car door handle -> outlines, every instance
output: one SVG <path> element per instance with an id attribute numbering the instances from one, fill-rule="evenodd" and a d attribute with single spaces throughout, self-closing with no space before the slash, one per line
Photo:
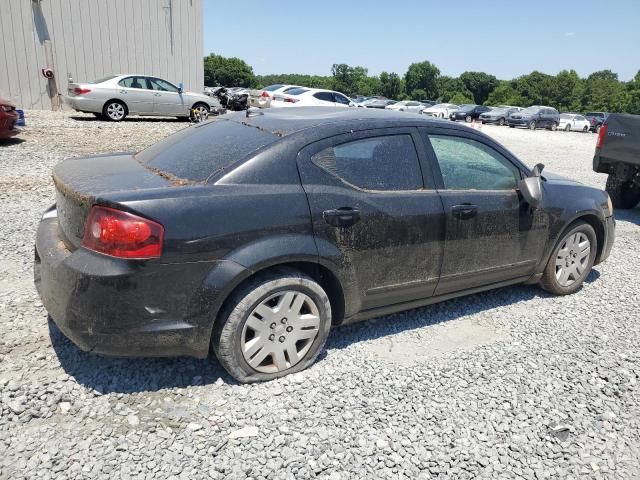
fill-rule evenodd
<path id="1" fill-rule="evenodd" d="M 123 94 L 127 94 L 127 91 L 125 90 L 120 90 L 120 93 Z"/>
<path id="2" fill-rule="evenodd" d="M 161 96 L 161 94 L 159 93 L 154 93 L 154 96 Z"/>
<path id="3" fill-rule="evenodd" d="M 463 204 L 459 205 L 454 205 L 452 208 L 452 212 L 453 216 L 462 219 L 468 219 L 476 216 L 478 212 L 478 208 L 477 205 L 467 204 Z"/>
<path id="4" fill-rule="evenodd" d="M 323 213 L 323 217 L 326 223 L 338 227 L 346 227 L 351 226 L 360 220 L 360 210 L 352 207 L 342 207 L 337 209 L 325 210 Z"/>

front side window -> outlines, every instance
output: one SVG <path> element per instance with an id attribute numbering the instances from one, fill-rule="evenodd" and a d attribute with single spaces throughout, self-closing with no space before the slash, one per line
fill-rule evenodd
<path id="1" fill-rule="evenodd" d="M 509 160 L 492 148 L 480 142 L 466 138 L 441 135 L 430 135 L 430 140 L 440 167 L 445 187 L 450 190 L 515 190 L 520 179 L 520 172 Z"/>
<path id="2" fill-rule="evenodd" d="M 423 183 L 417 154 L 411 135 L 402 134 L 374 137 L 350 142 L 327 148 L 316 154 L 311 158 L 314 163 L 328 172 L 350 184 L 362 189 L 384 191 L 413 190 L 422 189 Z"/>
<path id="3" fill-rule="evenodd" d="M 151 86 L 151 89 L 158 91 L 162 91 L 178 93 L 178 89 L 175 86 L 164 80 L 156 78 L 149 78 L 148 80 Z"/>
<path id="4" fill-rule="evenodd" d="M 316 99 L 329 102 L 334 102 L 333 95 L 331 92 L 318 92 L 313 95 Z"/>
<path id="5" fill-rule="evenodd" d="M 350 100 L 346 97 L 343 95 L 338 93 L 334 93 L 335 102 L 348 105 L 350 104 Z"/>

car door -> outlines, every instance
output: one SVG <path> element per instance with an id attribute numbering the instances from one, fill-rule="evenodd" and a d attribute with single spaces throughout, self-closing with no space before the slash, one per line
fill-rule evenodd
<path id="1" fill-rule="evenodd" d="M 176 86 L 162 79 L 151 77 L 147 77 L 148 83 L 153 91 L 154 99 L 154 114 L 158 115 L 185 116 L 189 114 L 190 106 L 185 100 L 184 96 Z"/>
<path id="2" fill-rule="evenodd" d="M 476 119 L 483 113 L 487 112 L 491 110 L 489 107 L 483 106 L 478 106 L 480 107 L 476 107 L 474 117 Z"/>
<path id="3" fill-rule="evenodd" d="M 332 92 L 327 92 L 323 91 L 321 92 L 317 92 L 313 94 L 314 103 L 320 106 L 335 106 L 334 96 Z"/>
<path id="4" fill-rule="evenodd" d="M 346 307 L 346 315 L 362 310 L 428 297 L 433 294 L 439 275 L 443 252 L 444 214 L 441 201 L 429 176 L 423 180 L 421 159 L 424 159 L 425 149 L 414 128 L 384 128 L 352 133 L 332 137 L 313 144 L 302 150 L 298 157 L 299 172 L 309 203 L 313 228 L 320 257 L 331 261 L 347 277 L 352 279 L 359 297 Z"/>
<path id="5" fill-rule="evenodd" d="M 333 94 L 335 106 L 344 107 L 350 107 L 351 104 L 351 100 L 344 95 L 341 94 L 337 92 L 333 92 Z"/>
<path id="6" fill-rule="evenodd" d="M 509 158 L 509 154 L 497 145 L 481 137 L 464 132 L 436 131 L 429 131 L 427 148 L 432 153 L 434 172 L 445 211 L 445 246 L 440 280 L 435 293 L 440 295 L 530 276 L 541 258 L 547 237 L 548 220 L 540 210 L 532 210 L 522 199 L 517 189 L 522 174 L 520 168 Z"/>
<path id="7" fill-rule="evenodd" d="M 153 93 L 149 88 L 145 77 L 137 76 L 131 76 L 121 79 L 118 83 L 119 89 L 116 95 L 125 102 L 130 114 L 152 114 L 154 109 L 154 100 Z"/>

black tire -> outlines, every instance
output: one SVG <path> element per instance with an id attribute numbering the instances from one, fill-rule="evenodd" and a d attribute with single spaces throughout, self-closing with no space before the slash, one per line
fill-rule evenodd
<path id="1" fill-rule="evenodd" d="M 473 119 L 472 118 L 470 115 L 467 115 L 465 118 L 465 122 L 470 123 L 471 123 Z"/>
<path id="2" fill-rule="evenodd" d="M 622 180 L 612 175 L 608 175 L 606 186 L 605 188 L 611 199 L 614 208 L 623 209 L 633 209 L 640 201 L 640 188 L 631 182 Z"/>
<path id="3" fill-rule="evenodd" d="M 567 124 L 564 129 L 564 130 L 568 132 L 569 131 L 571 131 L 571 127 L 570 124 Z"/>
<path id="4" fill-rule="evenodd" d="M 515 128 L 515 125 L 509 125 L 509 128 Z"/>
<path id="5" fill-rule="evenodd" d="M 319 284 L 303 273 L 293 269 L 283 268 L 263 274 L 259 274 L 233 294 L 227 303 L 227 307 L 221 313 L 214 326 L 211 342 L 212 349 L 221 364 L 230 375 L 240 382 L 247 383 L 266 381 L 303 370 L 314 363 L 326 342 L 331 326 L 331 308 L 328 296 Z M 241 339 L 244 325 L 252 311 L 263 301 L 278 291 L 293 290 L 302 292 L 312 299 L 318 308 L 320 323 L 317 335 L 314 339 L 311 346 L 299 362 L 287 369 L 272 373 L 265 373 L 254 370 L 245 360 L 241 347 Z"/>
<path id="6" fill-rule="evenodd" d="M 562 234 L 550 257 L 540 282 L 541 287 L 548 292 L 558 295 L 565 295 L 573 293 L 579 289 L 591 271 L 597 252 L 597 236 L 592 226 L 583 221 L 576 221 L 568 227 L 566 231 Z M 561 248 L 565 240 L 570 237 L 579 232 L 585 234 L 590 243 L 590 251 L 587 266 L 579 277 L 571 285 L 565 286 L 561 285 L 556 276 L 556 259 Z"/>
<path id="7" fill-rule="evenodd" d="M 595 133 L 599 133 L 601 128 L 601 125 L 596 125 L 595 129 Z"/>
<path id="8" fill-rule="evenodd" d="M 585 126 L 582 131 L 586 133 L 589 131 L 589 127 L 587 126 Z"/>
<path id="9" fill-rule="evenodd" d="M 105 119 L 115 122 L 119 122 L 125 119 L 128 114 L 128 110 L 126 105 L 122 102 L 118 100 L 111 100 L 104 104 L 103 111 L 103 115 Z M 112 111 L 120 111 L 123 113 L 120 115 L 112 114 Z"/>
<path id="10" fill-rule="evenodd" d="M 533 120 L 529 122 L 528 127 L 531 130 L 535 130 L 537 126 L 535 120 Z"/>
<path id="11" fill-rule="evenodd" d="M 206 103 L 198 102 L 191 107 L 190 114 L 190 120 L 196 122 L 206 121 L 210 113 L 210 108 Z"/>
<path id="12" fill-rule="evenodd" d="M 499 127 L 500 126 L 504 126 L 505 124 L 505 120 L 504 118 L 500 118 L 498 122 Z"/>
<path id="13" fill-rule="evenodd" d="M 552 131 L 556 131 L 557 130 L 557 126 L 558 126 L 556 122 L 553 122 L 548 128 L 548 130 Z"/>

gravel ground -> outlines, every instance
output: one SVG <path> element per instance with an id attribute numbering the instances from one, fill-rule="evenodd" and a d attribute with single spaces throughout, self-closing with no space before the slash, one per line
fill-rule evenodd
<path id="1" fill-rule="evenodd" d="M 215 361 L 186 359 L 113 359 L 80 352 L 51 325 L 32 285 L 33 240 L 39 215 L 54 199 L 49 170 L 65 156 L 138 149 L 188 125 L 184 122 L 135 119 L 114 125 L 71 113 L 28 112 L 23 141 L 0 144 L 0 478 L 154 478 L 274 478 L 293 479 L 402 478 L 417 479 L 573 478 L 640 479 L 640 329 L 638 322 L 640 307 L 640 210 L 618 213 L 617 240 L 610 260 L 596 268 L 581 291 L 568 297 L 551 297 L 533 285 L 505 288 L 338 329 L 331 334 L 324 356 L 309 370 L 270 383 L 247 386 L 235 384 Z M 590 171 L 595 134 L 519 130 L 485 125 L 481 130 L 498 139 L 528 164 L 545 163 L 549 169 L 601 188 L 606 178 Z"/>

